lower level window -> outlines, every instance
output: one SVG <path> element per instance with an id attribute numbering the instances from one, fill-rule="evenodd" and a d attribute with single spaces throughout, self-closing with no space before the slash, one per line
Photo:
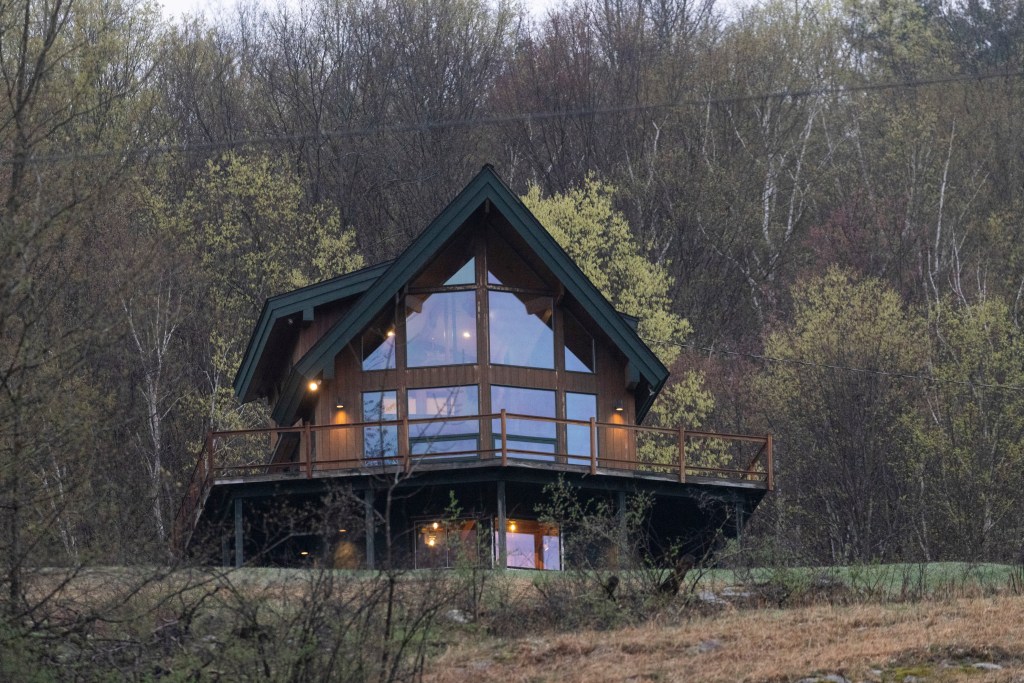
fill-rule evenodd
<path id="1" fill-rule="evenodd" d="M 506 567 L 515 568 L 550 570 L 561 570 L 561 546 L 558 528 L 531 520 L 517 520 L 509 519 L 504 530 L 507 560 Z M 499 530 L 495 535 L 494 543 L 496 564 L 499 560 Z"/>
<path id="2" fill-rule="evenodd" d="M 479 523 L 475 520 L 429 520 L 418 523 L 415 552 L 415 568 L 446 568 L 462 566 L 479 566 L 481 558 L 480 540 L 486 541 L 486 531 L 482 539 L 478 533 Z M 486 557 L 486 551 L 481 556 Z"/>

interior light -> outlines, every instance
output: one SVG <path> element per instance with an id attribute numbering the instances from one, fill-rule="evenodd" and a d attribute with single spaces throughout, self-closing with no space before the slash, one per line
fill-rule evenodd
<path id="1" fill-rule="evenodd" d="M 515 521 L 513 520 L 509 520 L 508 525 L 508 530 L 514 533 L 517 529 L 517 525 Z"/>
<path id="2" fill-rule="evenodd" d="M 432 523 L 432 529 L 436 530 L 439 529 L 439 523 L 435 521 L 435 522 Z"/>
<path id="3" fill-rule="evenodd" d="M 341 528 L 343 529 L 338 529 L 338 533 L 347 533 L 347 529 Z"/>
<path id="4" fill-rule="evenodd" d="M 300 556 L 308 556 L 309 554 L 309 552 L 304 550 L 299 552 Z"/>
<path id="5" fill-rule="evenodd" d="M 467 339 L 471 338 L 471 333 L 468 331 L 464 331 L 462 334 L 463 338 Z"/>
<path id="6" fill-rule="evenodd" d="M 622 400 L 618 400 L 614 405 L 614 410 L 617 412 L 623 412 L 624 410 L 624 405 Z"/>
<path id="7" fill-rule="evenodd" d="M 434 547 L 436 544 L 436 536 L 432 535 L 430 535 L 427 539 L 426 544 L 431 547 Z"/>

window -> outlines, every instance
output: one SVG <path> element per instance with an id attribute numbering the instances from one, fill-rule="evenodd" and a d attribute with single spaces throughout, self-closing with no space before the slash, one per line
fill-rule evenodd
<path id="1" fill-rule="evenodd" d="M 458 243 L 446 246 L 415 278 L 410 284 L 413 289 L 462 286 L 475 284 L 475 260 L 472 254 L 472 240 L 463 240 Z"/>
<path id="2" fill-rule="evenodd" d="M 535 521 L 509 519 L 506 524 L 505 537 L 508 568 L 517 568 L 551 570 L 559 570 L 561 566 L 561 548 L 558 528 Z M 498 560 L 498 536 L 495 532 L 495 559 Z"/>
<path id="3" fill-rule="evenodd" d="M 591 438 L 589 426 L 571 424 L 566 426 L 567 461 L 569 464 L 584 465 L 590 465 Z M 597 397 L 592 394 L 571 393 L 566 392 L 566 419 L 571 420 L 588 421 L 597 415 Z"/>
<path id="4" fill-rule="evenodd" d="M 394 464 L 398 451 L 398 441 L 397 426 L 385 425 L 374 425 L 363 428 L 364 448 L 364 460 L 371 465 L 385 465 Z M 362 413 L 364 422 L 388 422 L 398 420 L 396 391 L 377 391 L 362 393 Z"/>
<path id="5" fill-rule="evenodd" d="M 535 290 L 545 290 L 549 288 L 549 284 L 524 260 L 517 250 L 504 240 L 491 233 L 487 245 L 487 284 Z"/>
<path id="6" fill-rule="evenodd" d="M 410 449 L 413 455 L 437 454 L 466 457 L 472 457 L 479 448 L 479 425 L 476 419 L 409 424 Z M 467 386 L 415 389 L 408 390 L 408 413 L 410 420 L 418 419 L 478 415 L 478 386 Z"/>
<path id="7" fill-rule="evenodd" d="M 415 568 L 434 568 L 464 566 L 480 566 L 481 556 L 486 557 L 486 553 L 481 553 L 481 540 L 486 543 L 487 533 L 478 534 L 478 522 L 474 520 L 433 520 L 421 521 L 418 525 L 418 535 L 415 548 Z"/>
<path id="8" fill-rule="evenodd" d="M 508 418 L 506 424 L 508 451 L 508 456 L 523 459 L 553 461 L 556 448 L 556 423 Z M 492 412 L 497 413 L 504 409 L 509 413 L 551 418 L 555 418 L 555 392 L 552 391 L 493 385 L 491 389 Z M 501 432 L 500 419 L 493 420 L 492 432 L 496 450 L 501 448 Z"/>
<path id="9" fill-rule="evenodd" d="M 569 371 L 589 373 L 595 372 L 595 358 L 594 337 L 570 314 L 564 312 L 564 326 L 565 346 L 564 351 L 565 369 Z"/>
<path id="10" fill-rule="evenodd" d="M 471 291 L 410 295 L 406 297 L 407 366 L 412 367 L 425 367 L 475 363 L 477 358 L 476 311 L 475 293 Z"/>
<path id="11" fill-rule="evenodd" d="M 553 303 L 551 297 L 492 291 L 489 295 L 490 341 L 490 359 L 491 363 L 549 369 L 554 369 Z"/>
<path id="12" fill-rule="evenodd" d="M 368 328 L 363 333 L 361 343 L 362 370 L 367 371 L 391 369 L 396 368 L 395 353 L 395 335 L 394 314 L 393 310 L 389 310 L 387 314 L 379 318 Z"/>

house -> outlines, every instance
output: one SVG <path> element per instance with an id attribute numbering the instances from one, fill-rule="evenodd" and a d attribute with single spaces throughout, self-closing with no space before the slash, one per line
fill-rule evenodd
<path id="1" fill-rule="evenodd" d="M 419 567 L 452 564 L 468 547 L 475 562 L 504 567 L 559 569 L 565 560 L 559 531 L 536 514 L 547 486 L 560 479 L 584 496 L 597 497 L 621 511 L 630 492 L 647 492 L 654 500 L 650 524 L 652 543 L 705 548 L 715 535 L 734 536 L 772 484 L 771 436 L 740 436 L 687 431 L 684 425 L 649 427 L 642 422 L 670 374 L 638 334 L 635 319 L 617 312 L 489 166 L 484 168 L 397 259 L 271 298 L 265 304 L 233 386 L 240 401 L 267 400 L 277 429 L 210 433 L 175 521 L 178 549 L 196 552 L 201 539 L 219 541 L 220 549 L 202 551 L 227 563 L 301 564 L 316 561 L 341 566 L 375 567 L 387 562 Z M 325 496 L 340 497 L 349 515 L 333 523 L 310 514 L 325 506 Z"/>

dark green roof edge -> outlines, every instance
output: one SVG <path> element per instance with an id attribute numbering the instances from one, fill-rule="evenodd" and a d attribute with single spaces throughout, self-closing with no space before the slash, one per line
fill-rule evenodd
<path id="1" fill-rule="evenodd" d="M 486 165 L 459 194 L 367 290 L 349 313 L 336 323 L 296 364 L 286 383 L 274 412 L 274 419 L 280 424 L 292 422 L 301 402 L 303 380 L 323 373 L 341 348 L 372 321 L 379 311 L 426 263 L 484 201 L 489 199 L 527 243 L 588 312 L 613 342 L 637 368 L 652 390 L 651 394 L 637 405 L 637 421 L 641 421 L 670 373 L 639 337 L 630 324 L 620 315 L 519 199 L 496 174 L 491 166 Z"/>
<path id="2" fill-rule="evenodd" d="M 364 292 L 393 262 L 388 261 L 268 298 L 265 302 L 233 383 L 236 396 L 243 401 L 250 388 L 258 362 L 265 349 L 275 322 L 280 319 L 305 310 Z"/>

